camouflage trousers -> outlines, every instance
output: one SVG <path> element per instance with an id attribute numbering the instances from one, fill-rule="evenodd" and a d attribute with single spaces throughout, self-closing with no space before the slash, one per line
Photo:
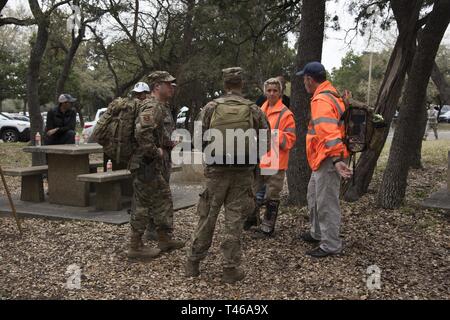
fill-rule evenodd
<path id="1" fill-rule="evenodd" d="M 163 177 L 169 185 L 170 180 L 171 170 L 172 164 L 170 156 L 170 151 L 169 151 L 165 149 L 164 151 L 162 169 L 162 173 Z M 172 211 L 166 213 L 168 220 L 169 223 L 171 227 L 169 232 L 173 232 L 173 210 L 170 210 Z M 152 218 L 151 218 L 148 225 L 147 229 L 148 233 L 156 230 L 156 226 Z"/>
<path id="2" fill-rule="evenodd" d="M 169 184 L 159 170 L 156 170 L 150 179 L 146 178 L 138 169 L 136 172 L 133 172 L 133 188 L 134 190 L 132 210 L 130 220 L 131 227 L 136 231 L 143 234 L 152 220 L 157 230 L 164 230 L 171 231 L 173 224 L 173 205 L 171 192 Z"/>
<path id="3" fill-rule="evenodd" d="M 284 184 L 285 175 L 286 171 L 284 170 L 279 170 L 276 174 L 272 175 L 263 175 L 258 171 L 255 175 L 255 179 L 253 187 L 255 192 L 261 190 L 264 185 L 266 186 L 265 197 L 266 201 L 280 201 L 280 194 L 283 188 Z"/>
<path id="4" fill-rule="evenodd" d="M 429 122 L 426 129 L 423 140 L 426 140 L 428 136 L 428 133 L 431 129 L 434 133 L 435 138 L 437 141 L 438 137 L 438 123 L 433 122 Z"/>
<path id="5" fill-rule="evenodd" d="M 211 245 L 218 216 L 223 204 L 225 209 L 224 216 L 225 220 L 224 231 L 224 236 L 221 246 L 224 259 L 224 268 L 230 268 L 239 266 L 241 261 L 241 237 L 243 230 L 243 225 L 246 218 L 254 209 L 254 194 L 252 190 L 253 176 L 254 168 L 232 168 L 208 167 L 205 170 L 206 184 L 206 190 L 201 194 L 197 209 L 197 214 L 199 218 L 197 226 L 193 234 L 191 244 L 188 250 L 188 260 L 193 261 L 200 261 L 205 258 Z"/>

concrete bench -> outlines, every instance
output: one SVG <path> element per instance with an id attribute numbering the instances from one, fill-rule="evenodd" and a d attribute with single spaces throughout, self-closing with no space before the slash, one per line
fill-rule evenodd
<path id="1" fill-rule="evenodd" d="M 102 168 L 103 166 L 103 161 L 99 160 L 101 161 L 93 161 L 89 163 L 90 173 L 96 173 L 98 168 Z"/>
<path id="2" fill-rule="evenodd" d="M 76 180 L 83 182 L 87 182 L 92 184 L 96 184 L 96 209 L 100 211 L 118 211 L 122 209 L 121 194 L 122 196 L 121 185 L 121 181 L 132 178 L 129 170 L 116 170 L 118 171 L 95 173 L 78 175 Z"/>
<path id="3" fill-rule="evenodd" d="M 47 174 L 48 170 L 47 164 L 42 166 L 37 166 L 21 168 L 7 168 L 3 170 L 5 175 L 10 176 L 21 176 L 21 201 L 42 202 L 45 200 L 43 186 L 43 174 Z"/>

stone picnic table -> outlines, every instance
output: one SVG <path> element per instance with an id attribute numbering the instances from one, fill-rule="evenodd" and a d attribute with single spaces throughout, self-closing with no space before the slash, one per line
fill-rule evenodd
<path id="1" fill-rule="evenodd" d="M 96 143 L 75 145 L 73 144 L 65 145 L 56 145 L 34 146 L 24 147 L 22 151 L 32 153 L 43 153 L 47 154 L 48 166 L 48 178 L 49 202 L 55 204 L 81 207 L 85 207 L 89 206 L 89 185 L 83 182 L 77 181 L 77 176 L 83 174 L 88 174 L 90 170 L 89 159 L 89 154 L 103 153 L 103 147 Z"/>

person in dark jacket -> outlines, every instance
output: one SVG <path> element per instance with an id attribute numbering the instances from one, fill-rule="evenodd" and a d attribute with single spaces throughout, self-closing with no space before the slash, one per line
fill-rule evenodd
<path id="1" fill-rule="evenodd" d="M 61 94 L 58 99 L 59 105 L 48 112 L 45 132 L 46 132 L 46 145 L 70 144 L 74 144 L 75 142 L 76 113 L 71 104 L 77 100 L 68 94 Z"/>

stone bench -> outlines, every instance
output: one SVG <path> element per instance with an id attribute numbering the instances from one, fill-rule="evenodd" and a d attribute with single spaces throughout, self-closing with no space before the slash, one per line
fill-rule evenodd
<path id="1" fill-rule="evenodd" d="M 21 176 L 21 195 L 20 199 L 23 201 L 39 202 L 43 202 L 45 199 L 44 195 L 43 182 L 43 174 L 47 174 L 48 170 L 47 164 L 42 166 L 37 166 L 21 168 L 7 168 L 3 170 L 5 175 L 10 176 Z"/>
<path id="2" fill-rule="evenodd" d="M 89 163 L 90 171 L 90 173 L 96 173 L 98 168 L 103 168 L 103 161 L 99 160 L 101 161 L 93 161 Z"/>
<path id="3" fill-rule="evenodd" d="M 180 165 L 173 165 L 171 168 L 171 173 L 180 172 L 182 171 L 182 166 Z"/>
<path id="4" fill-rule="evenodd" d="M 116 170 L 118 171 L 85 174 L 78 175 L 76 180 L 83 182 L 87 182 L 92 184 L 96 184 L 96 209 L 100 211 L 118 211 L 122 209 L 121 194 L 122 196 L 121 185 L 122 180 L 131 179 L 131 172 L 127 170 Z"/>

